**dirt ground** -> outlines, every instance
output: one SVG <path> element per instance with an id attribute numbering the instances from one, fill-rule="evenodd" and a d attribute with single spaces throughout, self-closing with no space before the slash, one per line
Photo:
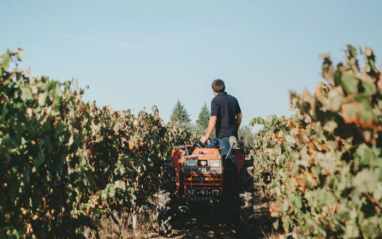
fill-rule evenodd
<path id="1" fill-rule="evenodd" d="M 85 231 L 85 237 L 89 239 L 98 238 L 114 239 L 119 238 L 156 239 L 163 238 L 156 233 L 156 227 L 152 220 L 152 214 L 141 215 L 137 217 L 136 224 L 130 215 L 120 215 L 116 212 L 108 216 L 103 216 L 100 220 L 92 229 L 88 228 Z M 202 222 L 198 222 L 198 220 L 193 218 L 188 222 L 186 223 L 185 227 L 174 231 L 170 238 L 194 238 L 192 239 L 201 238 L 222 238 L 226 239 L 237 238 L 236 233 L 233 227 L 229 225 L 219 224 L 214 224 Z M 272 226 L 274 220 L 270 217 L 267 202 L 262 197 L 261 193 L 255 193 L 254 218 L 255 216 L 255 229 L 253 238 L 268 238 L 272 239 L 279 238 L 286 238 L 281 233 L 275 232 Z M 135 230 L 131 229 L 133 224 L 137 225 Z"/>
<path id="2" fill-rule="evenodd" d="M 219 238 L 230 239 L 237 238 L 235 229 L 231 226 L 222 224 L 218 225 L 213 225 L 206 223 L 199 223 L 195 220 L 181 230 L 176 230 L 172 236 L 172 238 Z M 263 203 L 255 206 L 255 230 L 253 238 L 279 238 L 272 228 L 273 221 L 270 217 L 268 212 L 267 203 Z M 150 235 L 146 235 L 146 237 L 141 238 L 162 238 L 155 233 L 151 233 Z"/>

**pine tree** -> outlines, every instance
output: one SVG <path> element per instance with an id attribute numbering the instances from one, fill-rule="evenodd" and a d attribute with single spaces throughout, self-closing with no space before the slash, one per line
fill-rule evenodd
<path id="1" fill-rule="evenodd" d="M 210 116 L 210 113 L 207 104 L 205 103 L 201 110 L 200 114 L 199 112 L 198 120 L 196 122 L 197 126 L 201 128 L 202 129 L 207 129 Z"/>
<path id="2" fill-rule="evenodd" d="M 190 116 L 184 106 L 180 101 L 179 98 L 173 110 L 170 120 L 173 123 L 182 124 L 186 124 L 190 122 Z"/>

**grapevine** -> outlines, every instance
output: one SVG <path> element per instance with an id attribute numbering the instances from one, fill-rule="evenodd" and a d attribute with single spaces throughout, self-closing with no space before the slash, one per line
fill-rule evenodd
<path id="1" fill-rule="evenodd" d="M 255 143 L 256 147 L 255 171 L 260 182 L 264 181 L 262 176 L 266 172 L 271 175 L 272 180 L 269 184 L 263 183 L 269 196 L 272 200 L 270 210 L 272 215 L 280 219 L 286 232 L 296 236 L 327 238 L 379 238 L 382 234 L 381 212 L 382 198 L 382 77 L 375 64 L 375 56 L 371 48 L 367 47 L 361 52 L 365 60 L 363 69 L 360 69 L 356 49 L 348 44 L 346 64 L 343 71 L 334 69 L 329 54 L 322 55 L 324 62 L 322 70 L 325 82 L 319 83 L 313 95 L 307 91 L 302 94 L 290 93 L 291 106 L 295 113 L 289 118 L 268 117 L 267 119 L 256 118 L 251 123 L 265 126 L 259 133 Z"/>
<path id="2" fill-rule="evenodd" d="M 176 144 L 183 144 L 191 140 L 189 132 L 164 123 L 159 116 L 159 110 L 154 106 L 151 114 L 143 110 L 135 116 L 128 110 L 121 112 L 115 111 L 110 107 L 98 108 L 94 102 L 85 102 L 81 99 L 85 91 L 72 81 L 61 82 L 44 77 L 38 78 L 30 77 L 27 71 L 22 71 L 17 68 L 17 62 L 21 60 L 22 48 L 15 52 L 6 52 L 0 59 L 0 184 L 0 237 L 36 236 L 40 238 L 67 237 L 81 236 L 84 227 L 89 225 L 101 215 L 116 210 L 123 212 L 136 210 L 147 203 L 157 190 L 164 160 L 170 157 L 171 147 Z M 10 65 L 16 65 L 15 70 L 9 71 Z"/>

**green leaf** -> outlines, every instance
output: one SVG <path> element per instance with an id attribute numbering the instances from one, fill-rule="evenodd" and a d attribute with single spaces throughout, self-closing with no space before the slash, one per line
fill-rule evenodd
<path id="1" fill-rule="evenodd" d="M 330 60 L 326 60 L 325 62 L 324 60 L 324 63 L 322 67 L 322 71 L 324 79 L 330 80 L 333 79 L 335 71 L 335 70 Z"/>
<path id="2" fill-rule="evenodd" d="M 352 70 L 354 74 L 356 74 L 358 73 L 357 60 L 357 52 L 356 48 L 349 44 L 347 46 L 347 62 L 346 66 L 347 70 Z"/>
<path id="3" fill-rule="evenodd" d="M 344 72 L 343 71 L 341 78 L 341 84 L 343 89 L 346 94 L 355 93 L 359 92 L 358 91 L 358 85 L 359 81 L 354 73 L 352 73 L 348 71 Z"/>
<path id="4" fill-rule="evenodd" d="M 107 192 L 104 190 L 100 192 L 100 197 L 103 202 L 106 201 L 107 197 Z"/>
<path id="5" fill-rule="evenodd" d="M 24 102 L 25 101 L 33 100 L 33 96 L 32 91 L 30 87 L 24 86 L 25 87 L 20 87 L 21 93 L 21 98 Z"/>
<path id="6" fill-rule="evenodd" d="M 326 131 L 330 133 L 333 133 L 335 129 L 336 129 L 338 125 L 335 121 L 331 120 L 331 121 L 326 122 L 323 128 Z"/>
<path id="7" fill-rule="evenodd" d="M 74 141 L 74 137 L 73 134 L 71 134 L 68 141 L 68 146 L 71 146 L 72 145 Z"/>
<path id="8" fill-rule="evenodd" d="M 117 120 L 114 125 L 113 127 L 113 131 L 116 132 L 117 132 L 122 129 L 123 129 L 124 125 L 123 124 L 120 120 Z"/>
<path id="9" fill-rule="evenodd" d="M 373 113 L 374 112 L 365 110 L 361 113 L 360 114 L 360 120 L 361 124 L 363 127 L 367 127 L 371 125 L 373 121 L 374 117 Z"/>
<path id="10" fill-rule="evenodd" d="M 297 193 L 295 193 L 292 197 L 291 195 L 292 202 L 295 207 L 299 209 L 303 208 L 302 207 L 302 201 L 301 196 Z"/>
<path id="11" fill-rule="evenodd" d="M 57 81 L 52 81 L 51 83 L 50 81 L 49 87 L 49 91 L 51 91 L 52 96 L 56 97 L 59 96 L 60 92 L 61 94 L 61 83 Z"/>
<path id="12" fill-rule="evenodd" d="M 333 112 L 337 112 L 340 110 L 341 106 L 342 103 L 344 99 L 342 89 L 341 91 L 339 87 L 331 90 L 328 94 L 328 105 L 327 103 L 328 110 L 332 111 Z"/>
<path id="13" fill-rule="evenodd" d="M 356 220 L 351 220 L 346 222 L 346 232 L 345 237 L 348 238 L 358 238 L 359 236 L 359 230 L 356 222 L 354 221 Z"/>
<path id="14" fill-rule="evenodd" d="M 108 193 L 109 197 L 113 198 L 115 195 L 115 189 L 114 184 L 109 184 L 107 188 Z"/>
<path id="15" fill-rule="evenodd" d="M 357 148 L 355 157 L 359 156 L 359 161 L 361 165 L 366 165 L 366 166 L 370 164 L 372 160 L 373 156 L 373 152 L 372 148 L 370 148 L 364 143 Z"/>
<path id="16" fill-rule="evenodd" d="M 1 68 L 5 70 L 8 70 L 9 66 L 10 58 L 10 56 L 8 52 L 5 53 L 0 56 L 0 67 L 1 65 L 0 69 Z"/>
<path id="17" fill-rule="evenodd" d="M 45 157 L 43 153 L 41 151 L 36 158 L 34 160 L 34 164 L 36 168 L 39 168 L 44 161 L 45 161 Z"/>
<path id="18" fill-rule="evenodd" d="M 361 86 L 362 88 L 364 93 L 375 94 L 377 90 L 376 89 L 375 84 L 374 84 L 370 82 L 365 81 L 361 81 Z"/>
<path id="19" fill-rule="evenodd" d="M 41 106 L 45 106 L 47 97 L 48 97 L 48 93 L 46 92 L 42 93 L 40 93 L 38 97 L 38 104 Z"/>
<path id="20" fill-rule="evenodd" d="M 126 185 L 125 182 L 121 180 L 116 180 L 114 184 L 115 184 L 115 188 L 117 188 L 123 191 L 127 190 L 126 189 Z"/>
<path id="21" fill-rule="evenodd" d="M 378 182 L 378 178 L 375 172 L 367 169 L 365 169 L 360 172 L 354 177 L 353 182 L 355 189 L 355 191 L 362 192 L 366 191 L 370 193 L 373 193 L 377 186 Z"/>
<path id="22" fill-rule="evenodd" d="M 273 223 L 273 226 L 277 231 L 280 223 L 279 222 L 279 220 L 281 219 L 277 218 Z"/>

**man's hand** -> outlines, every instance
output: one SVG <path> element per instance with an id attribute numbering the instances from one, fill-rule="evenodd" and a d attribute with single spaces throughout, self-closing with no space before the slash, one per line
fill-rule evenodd
<path id="1" fill-rule="evenodd" d="M 200 140 L 201 143 L 205 144 L 208 139 L 208 136 L 205 135 L 201 137 Z"/>

